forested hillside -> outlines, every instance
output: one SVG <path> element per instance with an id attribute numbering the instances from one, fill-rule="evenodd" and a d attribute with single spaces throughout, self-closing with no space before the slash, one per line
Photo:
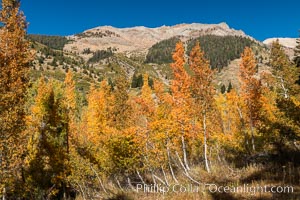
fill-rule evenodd
<path id="1" fill-rule="evenodd" d="M 31 34 L 26 36 L 29 40 L 34 42 L 38 42 L 47 46 L 53 49 L 59 50 L 63 50 L 64 46 L 70 41 L 65 37 L 60 36 L 56 36 L 40 35 Z"/>
<path id="2" fill-rule="evenodd" d="M 172 61 L 172 52 L 173 52 L 177 42 L 181 41 L 179 40 L 181 39 L 175 37 L 165 40 L 164 40 L 154 45 L 150 48 L 148 53 L 146 57 L 146 63 L 156 63 L 160 64 L 165 63 L 171 63 Z"/>
<path id="3" fill-rule="evenodd" d="M 186 42 L 187 48 L 186 54 L 188 55 L 193 47 L 198 40 L 201 44 L 202 48 L 205 52 L 205 57 L 210 60 L 211 67 L 214 69 L 221 69 L 229 64 L 229 62 L 240 57 L 240 55 L 246 46 L 259 46 L 261 45 L 249 38 L 238 36 L 224 36 L 208 35 L 204 35 Z M 155 63 L 159 64 L 166 63 L 171 63 L 172 61 L 171 55 L 177 42 L 181 39 L 178 38 L 173 38 L 164 40 L 154 45 L 150 48 L 148 53 L 146 57 L 146 63 Z M 259 47 L 263 49 L 263 46 Z"/>
<path id="4" fill-rule="evenodd" d="M 261 45 L 257 43 L 249 38 L 242 37 L 236 36 L 222 36 L 208 35 L 204 35 L 206 36 L 201 36 L 198 38 L 191 40 L 188 43 L 187 52 L 188 56 L 190 52 L 193 47 L 197 41 L 199 41 L 206 56 L 206 58 L 210 60 L 211 67 L 214 69 L 219 69 L 219 70 L 228 65 L 230 61 L 239 58 L 245 47 L 256 46 L 254 45 L 258 46 Z"/>
<path id="5" fill-rule="evenodd" d="M 111 55 L 103 52 L 87 53 L 94 57 L 80 57 L 75 53 L 57 50 L 26 40 L 26 21 L 20 9 L 19 1 L 3 0 L 0 20 L 3 25 L 0 31 L 0 52 L 0 196 L 3 200 L 16 199 L 62 199 L 66 200 L 99 199 L 173 199 L 177 200 L 188 199 L 226 200 L 237 199 L 285 199 L 290 200 L 299 199 L 300 193 L 300 86 L 297 82 L 300 72 L 298 64 L 299 51 L 296 51 L 294 62 L 288 59 L 282 46 L 276 41 L 272 44 L 268 57 L 268 70 L 258 70 L 258 59 L 252 42 L 246 38 L 209 36 L 191 41 L 187 45 L 175 38 L 156 45 L 151 51 L 155 56 L 157 51 L 162 50 L 164 58 L 149 57 L 149 62 L 170 62 L 171 77 L 167 85 L 163 83 L 154 67 L 117 53 Z M 219 72 L 213 68 L 221 68 L 223 62 L 236 58 L 239 53 L 240 60 L 238 70 L 238 79 L 240 87 L 221 92 L 216 87 L 214 81 Z M 247 191 L 226 193 L 224 188 L 247 187 Z M 276 192 L 262 192 L 261 188 L 277 188 Z M 211 192 L 211 184 L 219 188 L 215 192 Z M 34 69 L 38 65 L 42 69 Z"/>

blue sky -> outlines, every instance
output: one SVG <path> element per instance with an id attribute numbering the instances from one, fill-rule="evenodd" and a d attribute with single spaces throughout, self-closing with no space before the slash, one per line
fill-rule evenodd
<path id="1" fill-rule="evenodd" d="M 180 0 L 182 1 L 174 0 L 153 0 L 151 1 L 135 0 L 55 0 L 21 0 L 21 8 L 24 12 L 29 23 L 28 33 L 55 35 L 69 35 L 81 32 L 87 29 L 103 25 L 111 25 L 117 27 L 125 27 L 140 26 L 155 27 L 163 25 L 172 25 L 180 23 L 190 23 L 194 22 L 201 23 L 216 23 L 225 22 L 231 27 L 238 30 L 242 30 L 247 34 L 254 37 L 259 40 L 263 40 L 270 37 L 298 37 L 300 28 L 300 1 L 294 0 L 275 1 L 261 0 L 223 0 Z"/>

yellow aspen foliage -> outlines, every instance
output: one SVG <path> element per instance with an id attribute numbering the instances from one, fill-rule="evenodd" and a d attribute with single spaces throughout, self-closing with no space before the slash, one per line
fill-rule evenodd
<path id="1" fill-rule="evenodd" d="M 219 93 L 215 98 L 216 107 L 220 115 L 221 119 L 218 123 L 220 123 L 222 131 L 222 134 L 217 134 L 218 140 L 222 146 L 229 149 L 233 149 L 237 151 L 243 151 L 244 147 L 243 140 L 244 142 L 243 136 L 240 131 L 243 130 L 243 119 L 241 115 L 244 108 L 243 102 L 237 93 L 235 89 L 232 89 L 229 93 L 223 94 Z"/>
<path id="2" fill-rule="evenodd" d="M 176 129 L 177 123 L 172 115 L 173 104 L 174 102 L 173 97 L 167 92 L 163 83 L 155 79 L 154 84 L 155 101 L 156 107 L 153 114 L 153 118 L 150 124 L 150 128 L 151 132 L 150 142 L 145 150 L 149 155 L 149 157 L 146 164 L 153 168 L 167 168 L 172 169 L 170 154 L 180 150 L 180 138 Z"/>
<path id="3" fill-rule="evenodd" d="M 64 119 L 62 102 L 61 98 L 62 92 L 58 90 L 55 92 L 56 88 L 62 88 L 62 84 L 56 82 L 51 79 L 48 83 L 42 77 L 39 81 L 37 92 L 34 103 L 31 108 L 27 120 L 27 131 L 30 138 L 28 145 L 28 154 L 26 158 L 26 172 L 28 173 L 28 177 L 26 177 L 26 183 L 28 191 L 31 195 L 38 195 L 40 191 L 46 192 L 50 188 L 52 187 L 52 191 L 50 196 L 56 197 L 59 192 L 63 191 L 66 186 L 66 179 L 68 172 L 68 152 L 67 123 Z"/>
<path id="4" fill-rule="evenodd" d="M 105 155 L 100 153 L 103 149 L 105 143 L 112 133 L 116 131 L 116 127 L 110 127 L 110 123 L 111 117 L 113 98 L 111 94 L 110 88 L 106 80 L 103 80 L 100 85 L 100 88 L 96 88 L 96 86 L 92 84 L 90 91 L 87 98 L 88 102 L 88 105 L 85 112 L 84 111 L 83 119 L 86 119 L 86 129 L 84 134 L 85 136 L 83 144 L 88 148 L 92 149 L 91 150 L 90 155 L 94 158 L 90 158 L 97 163 L 104 163 Z"/>
<path id="5" fill-rule="evenodd" d="M 263 90 L 262 101 L 262 122 L 259 128 L 263 135 L 264 141 L 271 149 L 275 148 L 278 152 L 285 148 L 294 148 L 294 142 L 299 139 L 300 135 L 299 118 L 299 93 L 300 95 L 299 85 L 295 82 L 298 80 L 299 70 L 296 66 L 291 63 L 283 48 L 276 40 L 272 45 L 271 49 L 270 62 L 272 69 L 272 74 L 265 75 L 264 80 L 266 86 Z"/>
<path id="6" fill-rule="evenodd" d="M 279 43 L 279 41 L 274 41 L 276 42 L 273 42 L 271 47 L 270 64 L 272 68 L 273 76 L 275 80 L 275 82 L 273 82 L 273 86 L 278 94 L 285 98 L 288 98 L 293 95 L 299 95 L 300 88 L 299 84 L 295 84 L 298 79 L 300 72 L 300 68 L 292 64 L 288 57 L 285 53 L 283 48 Z"/>
<path id="7" fill-rule="evenodd" d="M 132 115 L 132 111 L 131 100 L 128 93 L 129 88 L 129 84 L 127 80 L 126 79 L 125 75 L 119 75 L 115 80 L 115 86 L 113 92 L 113 105 L 110 120 L 110 126 L 113 127 L 117 128 L 118 130 L 122 130 L 132 126 L 134 122 L 133 121 L 134 116 Z"/>
<path id="8" fill-rule="evenodd" d="M 62 103 L 63 111 L 64 115 L 63 117 L 67 127 L 66 128 L 67 150 L 69 154 L 70 141 L 75 139 L 74 136 L 76 129 L 76 111 L 77 107 L 76 98 L 75 81 L 73 79 L 73 75 L 71 71 L 68 71 L 65 78 L 64 83 L 64 89 Z"/>
<path id="9" fill-rule="evenodd" d="M 140 107 L 139 109 L 140 111 L 140 120 L 139 120 L 142 126 L 147 127 L 148 127 L 149 122 L 152 120 L 155 109 L 155 103 L 152 94 L 152 90 L 149 85 L 148 82 L 149 76 L 148 74 L 144 74 L 143 79 L 143 86 L 141 90 L 141 95 L 137 98 L 136 99 L 136 103 L 141 106 Z M 136 112 L 138 112 L 137 109 Z"/>
<path id="10" fill-rule="evenodd" d="M 63 102 L 70 115 L 70 116 L 74 117 L 75 113 L 76 105 L 76 97 L 75 82 L 73 79 L 73 73 L 69 70 L 66 75 L 64 82 L 65 87 L 64 88 L 64 98 Z"/>
<path id="11" fill-rule="evenodd" d="M 29 44 L 25 39 L 27 25 L 24 16 L 19 10 L 20 6 L 19 1 L 6 0 L 2 0 L 2 5 L 0 13 L 0 22 L 2 26 L 0 28 L 0 125 L 0 178 L 0 194 L 4 199 L 8 196 L 16 199 L 20 197 L 22 190 L 22 183 L 21 171 L 23 163 L 23 158 L 27 138 L 23 132 L 25 125 L 25 113 L 24 109 L 26 92 L 28 84 L 28 70 L 33 57 L 30 51 Z"/>

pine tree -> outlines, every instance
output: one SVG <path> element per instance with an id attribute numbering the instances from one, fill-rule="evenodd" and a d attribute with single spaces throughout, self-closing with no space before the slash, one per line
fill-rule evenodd
<path id="1" fill-rule="evenodd" d="M 25 100 L 25 95 L 28 84 L 28 77 L 27 75 L 32 57 L 29 47 L 29 43 L 25 39 L 27 25 L 24 16 L 19 10 L 20 6 L 20 2 L 16 0 L 2 0 L 2 9 L 0 15 L 0 21 L 3 25 L 0 29 L 0 112 L 0 180 L 0 195 L 5 199 L 6 193 L 13 196 L 11 198 L 17 198 L 18 192 L 15 184 L 22 183 L 21 175 L 22 165 L 22 159 L 25 148 L 26 138 L 23 133 L 25 122 L 24 118 L 25 116 L 24 108 Z"/>
<path id="2" fill-rule="evenodd" d="M 75 137 L 77 118 L 78 120 L 77 106 L 75 84 L 71 70 L 66 74 L 66 75 L 63 88 L 64 88 L 63 96 L 61 105 L 62 109 L 62 119 L 64 123 L 65 127 L 64 128 L 66 132 L 64 141 L 65 141 L 64 147 L 66 151 L 66 158 L 63 164 L 62 168 L 64 169 L 63 173 L 64 179 L 68 179 L 67 178 L 70 174 L 70 168 L 71 166 L 69 165 L 70 161 L 70 146 L 73 145 L 69 143 L 73 142 L 74 144 Z M 65 199 L 69 195 L 69 191 L 67 191 L 67 186 L 64 181 L 63 184 L 63 196 Z"/>
<path id="3" fill-rule="evenodd" d="M 295 83 L 299 75 L 299 68 L 294 65 L 289 59 L 281 45 L 277 41 L 272 44 L 270 60 L 270 64 L 272 68 L 272 74 L 266 81 L 270 87 L 265 89 L 263 97 L 264 97 L 263 101 L 264 105 L 263 107 L 264 111 L 263 122 L 264 126 L 261 127 L 261 132 L 264 133 L 264 139 L 270 144 L 280 153 L 285 149 L 293 148 L 293 142 L 299 140 L 300 132 L 299 106 L 300 105 L 299 100 L 300 90 L 299 85 Z"/>
<path id="4" fill-rule="evenodd" d="M 279 43 L 279 41 L 276 41 L 272 43 L 270 60 L 270 64 L 272 68 L 275 80 L 274 87 L 277 93 L 287 99 L 288 98 L 298 92 L 299 88 L 299 85 L 295 84 L 297 80 L 300 73 L 300 68 L 295 67 L 290 61 L 288 57 L 285 53 L 282 46 Z"/>
<path id="5" fill-rule="evenodd" d="M 296 66 L 296 67 L 300 68 L 300 38 L 297 38 L 296 42 L 297 44 L 296 48 L 295 46 L 294 55 L 294 62 Z M 299 74 L 298 79 L 296 82 L 299 86 L 300 84 L 300 76 Z"/>
<path id="6" fill-rule="evenodd" d="M 222 84 L 221 89 L 220 89 L 222 94 L 224 94 L 226 92 L 226 88 L 224 84 Z"/>
<path id="7" fill-rule="evenodd" d="M 233 88 L 231 81 L 230 81 L 227 89 L 227 93 L 229 93 Z"/>
<path id="8" fill-rule="evenodd" d="M 300 68 L 300 38 L 297 38 L 296 41 L 297 44 L 294 50 L 294 62 L 298 68 L 299 66 Z"/>

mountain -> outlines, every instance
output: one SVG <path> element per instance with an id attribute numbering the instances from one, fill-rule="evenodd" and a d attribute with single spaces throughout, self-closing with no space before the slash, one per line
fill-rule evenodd
<path id="1" fill-rule="evenodd" d="M 296 43 L 296 39 L 298 38 L 270 38 L 263 41 L 263 43 L 267 45 L 271 45 L 272 43 L 273 42 L 277 40 L 278 40 L 281 45 L 287 48 L 291 48 L 291 49 L 295 48 L 297 44 Z"/>
<path id="2" fill-rule="evenodd" d="M 173 37 L 178 37 L 183 41 L 198 37 L 202 35 L 235 36 L 250 37 L 240 30 L 235 30 L 229 27 L 226 23 L 214 24 L 206 24 L 194 23 L 190 24 L 180 24 L 172 26 L 163 26 L 155 28 L 149 28 L 142 26 L 127 28 L 117 28 L 110 26 L 102 26 L 87 30 L 82 33 L 77 34 L 67 37 L 74 42 L 65 45 L 64 51 L 74 51 L 81 54 L 85 49 L 89 49 L 93 51 L 101 49 L 104 50 L 111 47 L 117 49 L 118 52 L 147 52 L 148 49 L 156 43 Z"/>
<path id="3" fill-rule="evenodd" d="M 277 40 L 278 40 L 280 44 L 284 47 L 285 53 L 290 57 L 288 58 L 293 59 L 294 55 L 294 48 L 295 48 L 297 44 L 296 42 L 297 38 L 281 38 L 277 37 L 279 38 L 270 38 L 263 41 L 264 44 L 268 46 L 271 46 L 272 42 L 276 41 Z"/>
<path id="4" fill-rule="evenodd" d="M 196 41 L 200 41 L 201 47 L 205 52 L 207 57 L 210 61 L 212 68 L 217 68 L 219 72 L 215 83 L 220 86 L 227 85 L 231 82 L 234 88 L 237 84 L 237 80 L 236 73 L 232 73 L 238 68 L 238 61 L 236 60 L 246 46 L 251 46 L 263 64 L 267 62 L 266 50 L 262 43 L 247 35 L 243 31 L 230 28 L 226 23 L 214 24 L 205 24 L 194 23 L 190 24 L 182 24 L 171 26 L 163 26 L 155 28 L 140 27 L 124 28 L 117 28 L 110 26 L 102 26 L 87 30 L 81 33 L 65 37 L 50 36 L 42 35 L 28 35 L 28 39 L 32 41 L 32 46 L 36 52 L 36 58 L 33 64 L 32 76 L 37 78 L 42 74 L 47 77 L 53 77 L 62 81 L 65 73 L 69 70 L 76 72 L 76 81 L 80 90 L 87 91 L 91 82 L 98 82 L 104 79 L 109 79 L 112 83 L 119 73 L 124 73 L 130 82 L 135 76 L 138 81 L 142 74 L 147 73 L 152 78 L 157 78 L 167 85 L 172 78 L 172 71 L 169 64 L 172 60 L 172 52 L 174 51 L 176 43 L 180 40 L 184 42 L 186 49 L 186 57 Z M 139 85 L 142 83 L 132 84 Z"/>

